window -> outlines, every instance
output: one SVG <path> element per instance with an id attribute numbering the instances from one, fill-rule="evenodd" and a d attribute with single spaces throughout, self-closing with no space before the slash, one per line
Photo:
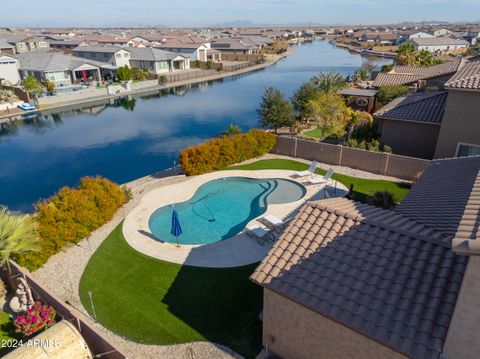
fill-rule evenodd
<path id="1" fill-rule="evenodd" d="M 474 156 L 480 155 L 480 145 L 467 144 L 459 143 L 457 149 L 457 157 L 461 157 Z"/>
<path id="2" fill-rule="evenodd" d="M 104 53 L 103 56 L 104 58 L 108 58 L 109 56 L 109 54 L 108 53 Z"/>
<path id="3" fill-rule="evenodd" d="M 90 55 L 94 58 L 96 58 L 97 53 L 96 55 L 96 53 L 93 53 Z"/>
<path id="4" fill-rule="evenodd" d="M 124 56 L 125 58 L 129 57 L 129 53 L 125 53 Z"/>
<path id="5" fill-rule="evenodd" d="M 169 68 L 168 63 L 167 61 L 160 61 L 158 62 L 157 63 L 157 69 L 167 69 Z"/>
<path id="6" fill-rule="evenodd" d="M 116 58 L 121 58 L 121 54 L 119 53 L 117 53 L 116 56 Z"/>

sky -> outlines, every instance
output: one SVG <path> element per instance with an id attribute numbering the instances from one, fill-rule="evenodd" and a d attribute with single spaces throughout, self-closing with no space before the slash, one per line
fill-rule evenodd
<path id="1" fill-rule="evenodd" d="M 212 26 L 238 20 L 249 21 L 258 24 L 294 24 L 298 23 L 331 24 L 381 24 L 411 21 L 435 20 L 452 22 L 463 21 L 480 21 L 480 0 L 301 0 L 134 0 L 27 0 L 20 3 L 12 0 L 0 0 L 0 27 L 108 27 L 123 26 L 127 27 L 158 26 L 177 27 Z"/>

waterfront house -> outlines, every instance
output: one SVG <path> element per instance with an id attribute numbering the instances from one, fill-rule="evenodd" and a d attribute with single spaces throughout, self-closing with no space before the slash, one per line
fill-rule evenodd
<path id="1" fill-rule="evenodd" d="M 417 51 L 425 50 L 431 52 L 439 52 L 456 54 L 465 52 L 470 45 L 468 41 L 462 39 L 458 39 L 449 37 L 434 37 L 432 38 L 416 38 L 409 40 L 413 45 Z"/>
<path id="2" fill-rule="evenodd" d="M 14 46 L 9 43 L 4 39 L 0 38 L 0 52 L 2 53 L 14 55 L 15 53 L 15 46 Z"/>
<path id="3" fill-rule="evenodd" d="M 222 52 L 238 54 L 258 54 L 261 50 L 261 46 L 245 39 L 241 38 L 221 38 L 213 40 L 211 44 L 211 48 Z"/>
<path id="4" fill-rule="evenodd" d="M 81 45 L 71 51 L 74 56 L 84 58 L 90 60 L 108 63 L 116 68 L 124 66 L 130 67 L 130 52 L 126 49 L 120 47 L 112 46 L 85 46 Z"/>
<path id="5" fill-rule="evenodd" d="M 104 63 L 71 56 L 59 52 L 37 51 L 14 55 L 19 61 L 20 75 L 23 80 L 28 76 L 33 76 L 43 83 L 46 79 L 52 82 L 57 86 L 68 86 L 80 81 L 102 81 L 102 69 L 106 72 L 111 71 L 111 66 L 105 66 Z"/>
<path id="6" fill-rule="evenodd" d="M 0 34 L 0 42 L 7 43 L 14 46 L 13 54 L 20 53 L 24 53 L 30 51 L 34 51 L 40 49 L 45 49 L 49 48 L 48 42 L 42 37 L 36 37 L 25 35 L 14 35 L 3 33 L 5 34 Z"/>
<path id="7" fill-rule="evenodd" d="M 394 100 L 376 112 L 375 111 L 374 117 L 378 124 L 379 131 L 381 135 L 381 141 L 389 145 L 395 154 L 431 159 L 434 157 L 435 151 L 447 100 L 448 93 L 444 91 L 437 92 L 417 93 L 401 97 Z"/>
<path id="8" fill-rule="evenodd" d="M 388 72 L 382 72 L 378 73 L 374 80 L 372 85 L 377 88 L 386 85 L 414 85 L 423 80 L 423 87 L 436 87 L 442 89 L 444 84 L 459 68 L 463 64 L 462 59 L 455 58 L 444 62 L 444 63 L 428 67 L 414 66 L 406 66 L 396 65 Z"/>
<path id="9" fill-rule="evenodd" d="M 157 48 L 174 53 L 180 54 L 188 58 L 192 61 L 198 61 L 207 62 L 207 57 L 208 47 L 202 43 L 189 42 L 185 42 L 178 40 L 174 40 L 172 41 L 167 41 L 163 43 L 155 45 Z"/>
<path id="10" fill-rule="evenodd" d="M 471 27 L 473 28 L 469 28 L 466 37 L 466 39 L 472 43 L 474 46 L 477 42 L 479 38 L 480 40 L 480 27 Z"/>
<path id="11" fill-rule="evenodd" d="M 445 91 L 412 94 L 396 99 L 379 110 L 373 115 L 379 124 L 382 141 L 390 145 L 395 153 L 403 155 L 426 158 L 441 158 L 480 155 L 480 81 L 480 60 L 466 62 L 462 61 L 458 71 L 446 81 L 444 87 Z"/>
<path id="12" fill-rule="evenodd" d="M 456 156 L 463 156 L 480 155 L 480 59 L 468 62 L 456 72 L 445 84 L 445 88 L 449 93 L 446 105 L 445 113 L 443 118 L 435 153 L 435 158 L 440 158 Z"/>
<path id="13" fill-rule="evenodd" d="M 20 81 L 19 69 L 19 65 L 18 60 L 14 57 L 10 55 L 0 52 L 0 84 L 11 83 L 9 84 L 15 85 L 19 83 Z"/>
<path id="14" fill-rule="evenodd" d="M 171 52 L 156 48 L 148 47 L 143 48 L 136 47 L 127 49 L 131 53 L 130 60 L 130 65 L 137 68 L 146 69 L 153 75 L 157 75 L 169 72 L 181 71 L 190 69 L 190 58 L 181 54 Z"/>
<path id="15" fill-rule="evenodd" d="M 264 293 L 263 324 L 263 344 L 270 355 L 286 358 L 355 358 L 359 359 L 386 358 L 402 359 L 477 358 L 480 351 L 480 335 L 478 329 L 480 314 L 478 304 L 480 260 L 478 246 L 480 238 L 480 156 L 460 159 L 437 160 L 430 164 L 396 210 L 386 210 L 341 198 L 321 200 L 305 204 L 281 235 L 266 257 L 251 276 L 253 282 L 263 287 Z"/>

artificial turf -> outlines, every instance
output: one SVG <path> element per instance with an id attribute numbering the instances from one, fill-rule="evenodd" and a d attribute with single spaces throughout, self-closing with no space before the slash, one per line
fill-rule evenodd
<path id="1" fill-rule="evenodd" d="M 354 186 L 354 199 L 361 202 L 366 202 L 368 197 L 377 191 L 389 191 L 393 195 L 396 202 L 400 202 L 410 189 L 410 183 L 396 182 L 384 180 L 377 180 L 365 179 L 334 173 L 335 174 L 331 177 L 343 184 L 348 188 L 352 183 Z M 307 170 L 308 165 L 304 163 L 287 159 L 269 159 L 267 160 L 261 160 L 247 164 L 229 167 L 228 169 L 245 170 L 281 169 L 299 171 Z M 327 171 L 318 168 L 315 173 L 323 174 Z"/>
<path id="2" fill-rule="evenodd" d="M 92 316 L 93 312 L 88 293 L 91 291 L 96 318 L 101 324 L 112 331 L 133 341 L 152 344 L 172 344 L 206 340 L 222 344 L 247 357 L 254 357 L 261 350 L 261 322 L 257 319 L 262 306 L 262 289 L 248 280 L 257 264 L 229 269 L 214 269 L 185 266 L 157 260 L 141 254 L 130 247 L 123 238 L 121 223 L 106 239 L 91 258 L 81 279 L 79 289 L 80 297 L 84 306 Z"/>

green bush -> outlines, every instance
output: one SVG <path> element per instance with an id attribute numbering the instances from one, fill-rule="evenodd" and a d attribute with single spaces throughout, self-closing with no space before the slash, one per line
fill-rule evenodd
<path id="1" fill-rule="evenodd" d="M 406 95 L 408 92 L 408 87 L 404 85 L 386 85 L 380 87 L 377 96 L 378 101 L 383 105 L 387 104 L 396 98 Z"/>
<path id="2" fill-rule="evenodd" d="M 356 148 L 376 152 L 381 152 L 392 153 L 392 151 L 391 147 L 387 145 L 380 142 L 379 140 L 375 139 L 369 141 L 363 140 L 358 140 L 354 138 L 352 138 L 342 144 L 344 145 L 344 146 L 352 148 Z"/>
<path id="3" fill-rule="evenodd" d="M 53 255 L 67 245 L 77 243 L 107 222 L 111 220 L 118 208 L 124 204 L 130 197 L 129 192 L 109 180 L 99 177 L 85 177 L 80 180 L 78 188 L 63 187 L 51 198 L 41 201 L 35 205 L 35 218 L 38 224 L 38 231 L 40 238 L 40 252 L 30 252 L 15 258 L 18 263 L 32 271 L 38 269 Z"/>
<path id="4" fill-rule="evenodd" d="M 132 80 L 132 70 L 126 65 L 122 67 L 119 67 L 116 72 L 117 76 L 120 81 L 128 81 Z"/>
<path id="5" fill-rule="evenodd" d="M 256 129 L 252 129 L 246 133 L 212 139 L 204 143 L 184 149 L 180 154 L 180 163 L 182 167 L 187 175 L 197 175 L 223 169 L 230 165 L 265 154 L 273 148 L 276 142 L 276 136 L 272 133 Z"/>
<path id="6" fill-rule="evenodd" d="M 384 209 L 391 209 L 396 206 L 395 205 L 393 194 L 388 191 L 384 190 L 386 191 L 378 191 L 373 194 L 373 195 L 368 197 L 366 202 L 370 205 Z"/>

